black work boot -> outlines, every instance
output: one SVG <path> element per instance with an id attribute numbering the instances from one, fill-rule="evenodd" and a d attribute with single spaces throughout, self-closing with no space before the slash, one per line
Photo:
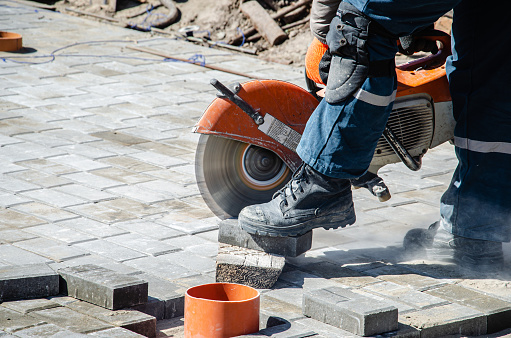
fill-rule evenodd
<path id="1" fill-rule="evenodd" d="M 326 229 L 334 229 L 354 223 L 356 219 L 353 205 L 350 180 L 346 179 L 331 178 L 316 171 L 307 164 L 302 164 L 288 183 L 280 190 L 274 194 L 273 198 L 270 202 L 245 207 L 240 213 L 238 218 L 240 226 L 249 233 L 266 236 L 277 236 L 281 237 L 302 235 L 315 228 L 322 227 Z"/>
<path id="2" fill-rule="evenodd" d="M 405 236 L 403 244 L 406 251 L 414 253 L 425 253 L 429 259 L 447 261 L 445 260 L 453 261 L 463 268 L 479 272 L 496 272 L 502 270 L 504 261 L 503 256 L 502 243 L 498 242 L 474 239 L 467 238 L 451 234 L 442 227 L 440 227 L 440 222 L 435 222 L 427 229 L 411 229 Z"/>

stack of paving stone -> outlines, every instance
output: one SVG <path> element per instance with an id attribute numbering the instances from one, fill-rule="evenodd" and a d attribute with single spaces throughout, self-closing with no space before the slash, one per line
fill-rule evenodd
<path id="1" fill-rule="evenodd" d="M 73 337 L 87 334 L 104 337 L 138 337 L 143 336 L 152 337 L 156 335 L 156 317 L 146 313 L 155 313 L 159 303 L 148 298 L 148 282 L 136 276 L 125 275 L 102 267 L 91 264 L 60 269 L 56 272 L 45 264 L 1 267 L 0 269 L 0 308 L 0 337 L 2 332 L 22 337 L 29 336 L 52 336 L 58 334 L 63 337 Z M 169 316 L 183 315 L 183 298 L 178 296 L 175 302 L 169 302 Z M 159 319 L 163 318 L 165 309 L 161 309 Z"/>

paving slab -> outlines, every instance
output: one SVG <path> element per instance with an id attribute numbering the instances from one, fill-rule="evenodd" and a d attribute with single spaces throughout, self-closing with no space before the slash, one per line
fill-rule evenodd
<path id="1" fill-rule="evenodd" d="M 376 301 L 373 299 L 356 294 L 346 289 L 335 287 L 325 288 L 325 289 L 305 291 L 303 301 L 303 313 L 307 316 L 325 323 L 342 329 L 358 335 L 367 336 L 398 330 L 398 309 L 390 305 L 384 301 Z"/>
<path id="2" fill-rule="evenodd" d="M 219 225 L 219 233 L 218 242 L 233 245 L 249 249 L 257 250 L 272 254 L 289 257 L 296 257 L 309 250 L 312 245 L 312 230 L 302 236 L 284 237 L 276 237 L 252 235 L 243 230 L 239 225 L 237 219 L 229 219 L 222 221 Z"/>
<path id="3" fill-rule="evenodd" d="M 35 311 L 30 314 L 33 317 L 66 329 L 70 331 L 84 334 L 101 330 L 114 327 L 113 326 L 105 322 L 84 314 L 72 310 L 66 307 L 54 307 L 54 308 Z"/>
<path id="4" fill-rule="evenodd" d="M 472 308 L 485 314 L 487 318 L 487 333 L 494 333 L 506 329 L 511 321 L 511 303 L 476 291 L 468 289 L 458 285 L 446 285 L 441 287 L 426 291 L 425 293 L 448 300 L 455 303 Z"/>
<path id="5" fill-rule="evenodd" d="M 469 336 L 476 336 L 486 334 L 487 330 L 487 318 L 482 312 L 457 304 L 452 303 L 447 305 L 440 306 L 414 312 L 410 312 L 399 316 L 399 322 L 411 326 L 420 330 L 420 337 L 436 337 L 454 335 L 459 334 Z"/>
<path id="6" fill-rule="evenodd" d="M 130 309 L 125 309 L 113 311 L 82 301 L 68 303 L 66 307 L 72 310 L 97 319 L 107 323 L 115 327 L 120 327 L 137 333 L 147 337 L 154 337 L 156 333 L 156 318 L 136 310 Z"/>
<path id="7" fill-rule="evenodd" d="M 0 267 L 0 301 L 17 300 L 52 296 L 59 293 L 59 279 L 57 274 L 46 264 L 31 264 L 27 265 L 20 265 Z"/>
<path id="8" fill-rule="evenodd" d="M 91 264 L 79 266 L 60 269 L 57 271 L 62 278 L 61 289 L 62 293 L 103 307 L 107 309 L 115 310 L 141 304 L 147 302 L 148 292 L 148 283 L 135 276 L 124 275 L 108 269 Z"/>
<path id="9" fill-rule="evenodd" d="M 0 305 L 0 332 L 13 333 L 20 330 L 44 324 L 47 322 L 42 319 L 24 315 L 17 312 L 4 307 Z"/>

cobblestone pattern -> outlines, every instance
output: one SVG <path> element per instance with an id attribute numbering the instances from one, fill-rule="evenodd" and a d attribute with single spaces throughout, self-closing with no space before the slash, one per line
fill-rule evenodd
<path id="1" fill-rule="evenodd" d="M 215 96 L 215 91 L 208 83 L 213 77 L 227 83 L 248 80 L 242 77 L 181 62 L 172 62 L 124 48 L 135 44 L 185 58 L 199 54 L 205 56 L 206 62 L 264 78 L 277 78 L 304 86 L 303 70 L 262 61 L 252 57 L 122 28 L 99 22 L 34 8 L 11 1 L 0 0 L 0 22 L 3 30 L 21 33 L 27 53 L 0 53 L 0 101 L 0 271 L 27 264 L 44 264 L 55 270 L 87 264 L 94 264 L 119 273 L 136 276 L 148 282 L 148 302 L 138 308 L 159 319 L 183 316 L 183 295 L 187 287 L 214 281 L 215 261 L 218 248 L 218 220 L 205 205 L 195 184 L 194 156 L 198 135 L 190 132 L 192 127 Z M 303 335 L 312 330 L 322 337 L 352 337 L 352 333 L 305 317 L 302 313 L 303 288 L 343 287 L 392 304 L 399 310 L 397 337 L 414 337 L 455 333 L 477 334 L 504 329 L 510 324 L 511 294 L 509 289 L 510 269 L 496 275 L 465 274 L 450 264 L 425 261 L 423 257 L 406 257 L 400 249 L 404 234 L 411 228 L 427 226 L 438 219 L 439 198 L 449 182 L 456 163 L 452 145 L 445 144 L 430 151 L 424 158 L 421 171 L 411 172 L 402 164 L 387 165 L 379 171 L 392 193 L 392 199 L 382 204 L 363 189 L 353 192 L 358 223 L 345 229 L 327 231 L 315 229 L 311 250 L 288 261 L 274 288 L 261 290 L 261 327 L 280 325 L 280 336 Z M 0 303 L 0 334 L 80 336 L 127 336 L 120 326 L 82 313 L 71 306 L 76 300 L 65 297 L 54 298 Z M 511 251 L 506 243 L 506 260 Z"/>

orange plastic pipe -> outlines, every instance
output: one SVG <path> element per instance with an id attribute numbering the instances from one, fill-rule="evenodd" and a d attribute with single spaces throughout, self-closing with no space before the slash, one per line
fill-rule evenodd
<path id="1" fill-rule="evenodd" d="M 0 51 L 16 51 L 22 48 L 22 37 L 20 34 L 8 32 L 0 31 Z"/>
<path id="2" fill-rule="evenodd" d="M 259 292 L 255 289 L 244 285 L 231 283 L 213 283 L 196 286 L 188 289 L 185 295 L 185 313 L 184 332 L 186 338 L 220 338 L 237 336 L 247 334 L 254 333 L 259 331 L 259 319 L 260 297 Z"/>

